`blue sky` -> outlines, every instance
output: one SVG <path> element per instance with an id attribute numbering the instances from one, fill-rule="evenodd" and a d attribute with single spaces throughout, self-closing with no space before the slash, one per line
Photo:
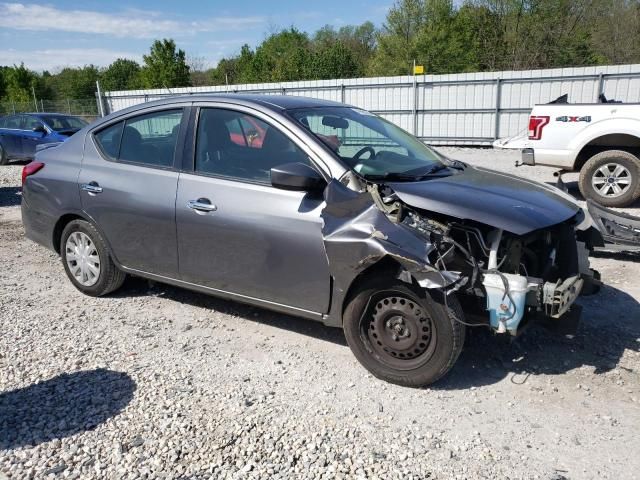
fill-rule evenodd
<path id="1" fill-rule="evenodd" d="M 54 71 L 66 65 L 79 66 L 92 63 L 103 67 L 120 56 L 140 61 L 154 39 L 170 37 L 190 56 L 203 58 L 208 66 L 214 66 L 221 57 L 236 53 L 245 42 L 254 47 L 270 33 L 278 29 L 293 26 L 310 33 L 326 24 L 334 25 L 357 24 L 369 20 L 378 25 L 383 23 L 392 0 L 322 0 L 315 2 L 295 0 L 243 0 L 229 1 L 143 0 L 124 2 L 110 2 L 91 0 L 80 2 L 76 0 L 46 3 L 24 2 L 0 3 L 0 66 L 23 63 L 30 69 Z"/>

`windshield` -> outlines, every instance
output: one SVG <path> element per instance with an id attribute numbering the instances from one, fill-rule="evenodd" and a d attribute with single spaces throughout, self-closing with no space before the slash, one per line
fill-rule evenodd
<path id="1" fill-rule="evenodd" d="M 87 125 L 87 122 L 78 117 L 71 116 L 53 115 L 40 115 L 41 120 L 45 122 L 49 127 L 55 131 L 75 130 L 79 130 L 83 128 Z"/>
<path id="2" fill-rule="evenodd" d="M 384 119 L 364 110 L 348 107 L 319 107 L 321 108 L 293 109 L 288 111 L 289 115 L 301 123 L 312 132 L 330 148 L 353 170 L 366 178 L 386 178 L 411 179 L 445 169 L 447 166 L 439 155 L 416 138 Z"/>

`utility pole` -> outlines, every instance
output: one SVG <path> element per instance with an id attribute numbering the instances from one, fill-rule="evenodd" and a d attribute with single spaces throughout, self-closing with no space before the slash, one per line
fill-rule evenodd
<path id="1" fill-rule="evenodd" d="M 36 97 L 35 90 L 34 86 L 32 84 L 32 91 L 34 103 L 36 111 L 37 113 L 38 111 L 38 106 Z"/>
<path id="2" fill-rule="evenodd" d="M 104 108 L 101 91 L 99 81 L 96 81 L 97 93 L 97 100 L 99 112 L 100 116 L 103 117 L 105 116 L 104 112 Z"/>

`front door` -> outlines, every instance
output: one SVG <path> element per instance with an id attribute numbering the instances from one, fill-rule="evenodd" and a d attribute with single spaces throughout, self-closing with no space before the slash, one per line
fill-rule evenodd
<path id="1" fill-rule="evenodd" d="M 35 157 L 36 149 L 37 145 L 50 142 L 51 140 L 48 133 L 45 128 L 43 122 L 34 117 L 24 114 L 22 124 L 23 131 L 22 134 L 22 152 L 24 157 L 31 159 Z M 33 130 L 38 127 L 42 128 L 42 130 L 35 131 Z"/>
<path id="2" fill-rule="evenodd" d="M 271 167 L 290 162 L 310 162 L 309 157 L 280 130 L 253 116 L 245 123 L 247 114 L 230 110 L 207 108 L 201 110 L 198 121 L 194 169 L 193 173 L 182 173 L 179 180 L 176 207 L 180 272 L 183 280 L 228 292 L 322 314 L 328 310 L 330 291 L 330 279 L 321 230 L 322 222 L 320 214 L 324 204 L 321 195 L 281 190 L 271 187 L 269 177 Z M 263 138 L 255 141 L 256 124 L 263 133 Z M 250 133 L 242 124 L 255 125 Z"/>
<path id="3" fill-rule="evenodd" d="M 169 277 L 178 277 L 177 248 L 175 221 L 175 206 L 178 172 L 174 167 L 178 133 L 183 116 L 183 108 L 174 108 L 130 117 L 108 126 L 95 133 L 87 135 L 83 163 L 79 178 L 79 186 L 83 210 L 92 218 L 105 235 L 118 262 L 128 268 Z"/>

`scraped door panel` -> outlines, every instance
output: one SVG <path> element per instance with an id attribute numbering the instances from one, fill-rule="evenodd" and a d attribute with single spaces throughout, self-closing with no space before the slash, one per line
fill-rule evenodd
<path id="1" fill-rule="evenodd" d="M 321 231 L 320 212 L 324 204 L 321 198 L 304 193 L 280 190 L 267 186 L 183 173 L 179 180 L 176 208 L 180 270 L 183 280 L 221 290 L 314 312 L 327 312 L 330 292 L 330 279 Z M 212 204 L 209 212 L 194 210 L 189 203 L 193 200 Z"/>

